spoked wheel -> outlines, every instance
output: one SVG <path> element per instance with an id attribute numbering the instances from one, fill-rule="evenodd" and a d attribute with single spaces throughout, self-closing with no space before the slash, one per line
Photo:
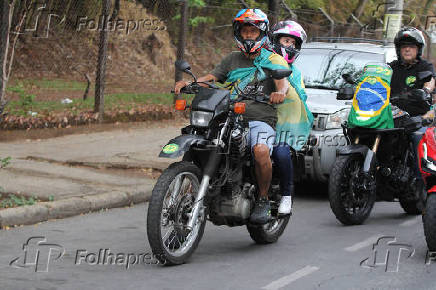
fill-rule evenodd
<path id="1" fill-rule="evenodd" d="M 199 168 L 191 163 L 182 161 L 173 164 L 162 173 L 153 190 L 151 199 L 149 205 L 147 219 L 147 233 L 149 242 L 154 255 L 163 263 L 168 265 L 175 264 L 182 264 L 192 255 L 203 235 L 206 219 L 205 220 L 204 208 L 201 208 L 199 217 L 197 222 L 190 231 L 187 227 L 187 223 L 192 212 L 195 201 L 200 185 L 201 172 Z"/>
<path id="2" fill-rule="evenodd" d="M 268 223 L 264 225 L 254 225 L 248 224 L 247 229 L 249 233 L 251 238 L 258 244 L 264 244 L 273 243 L 277 241 L 284 231 L 290 219 L 290 215 L 285 216 L 281 217 L 277 217 L 273 215 L 273 219 Z"/>
<path id="3" fill-rule="evenodd" d="M 366 176 L 361 170 L 363 166 L 363 157 L 360 155 L 345 155 L 337 158 L 330 176 L 329 185 L 329 199 L 331 208 L 337 219 L 345 225 L 355 225 L 362 224 L 368 217 L 374 205 L 376 197 L 375 179 L 370 176 Z"/>

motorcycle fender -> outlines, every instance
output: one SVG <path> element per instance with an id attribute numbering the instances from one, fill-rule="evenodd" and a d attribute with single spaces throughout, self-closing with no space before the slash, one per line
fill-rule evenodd
<path id="1" fill-rule="evenodd" d="M 346 146 L 339 149 L 338 151 L 338 155 L 349 155 L 358 153 L 364 157 L 366 156 L 369 149 L 367 146 L 359 144 L 353 144 Z"/>
<path id="2" fill-rule="evenodd" d="M 339 149 L 338 155 L 343 155 L 360 154 L 364 159 L 363 171 L 367 173 L 369 173 L 374 166 L 376 162 L 376 156 L 373 151 L 369 150 L 367 146 L 359 144 L 352 144 Z"/>
<path id="3" fill-rule="evenodd" d="M 204 137 L 196 135 L 190 134 L 184 134 L 170 140 L 163 148 L 158 157 L 171 158 L 176 158 L 188 151 L 191 146 L 195 144 L 201 144 L 205 145 L 209 143 Z"/>

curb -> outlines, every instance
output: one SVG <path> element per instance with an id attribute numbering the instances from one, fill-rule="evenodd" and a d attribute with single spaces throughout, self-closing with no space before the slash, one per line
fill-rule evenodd
<path id="1" fill-rule="evenodd" d="M 24 225 L 29 225 L 54 219 L 59 219 L 97 211 L 102 209 L 128 206 L 134 204 L 145 202 L 149 200 L 153 186 L 149 186 L 145 191 L 132 193 L 120 192 L 111 192 L 94 195 L 79 197 L 74 197 L 51 202 L 41 202 L 34 205 L 15 208 L 11 208 L 0 210 L 0 228 L 4 228 L 9 226 Z"/>

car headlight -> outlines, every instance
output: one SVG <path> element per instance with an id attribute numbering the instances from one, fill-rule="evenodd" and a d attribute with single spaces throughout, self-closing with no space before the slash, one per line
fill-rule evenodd
<path id="1" fill-rule="evenodd" d="M 214 114 L 213 112 L 195 111 L 191 111 L 191 125 L 199 127 L 208 127 L 209 125 L 209 123 L 212 119 Z"/>
<path id="2" fill-rule="evenodd" d="M 328 116 L 326 124 L 326 129 L 334 129 L 341 128 L 341 124 L 348 119 L 348 116 L 351 108 L 345 108 L 347 109 L 343 109 L 335 113 Z"/>

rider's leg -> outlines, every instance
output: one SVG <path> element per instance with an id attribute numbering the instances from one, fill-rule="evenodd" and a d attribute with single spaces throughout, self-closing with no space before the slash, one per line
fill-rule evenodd
<path id="1" fill-rule="evenodd" d="M 259 195 L 261 198 L 268 199 L 268 195 L 267 194 L 270 186 L 272 175 L 272 165 L 270 157 L 269 150 L 268 146 L 264 144 L 257 144 L 253 147 L 253 151 L 255 163 L 255 173 L 259 189 Z"/>
<path id="2" fill-rule="evenodd" d="M 259 198 L 250 219 L 251 223 L 263 224 L 268 222 L 271 217 L 270 206 L 267 194 L 270 186 L 272 175 L 272 166 L 270 157 L 275 139 L 275 130 L 265 123 L 258 121 L 249 122 L 250 132 L 250 143 L 253 154 L 255 166 L 255 173 L 258 185 L 259 193 Z"/>
<path id="3" fill-rule="evenodd" d="M 290 146 L 284 143 L 280 143 L 278 146 L 274 147 L 272 157 L 279 170 L 280 176 L 280 185 L 282 197 L 279 208 L 279 214 L 290 214 L 292 207 L 292 195 L 294 191 L 293 176 L 293 167 L 291 155 Z"/>

